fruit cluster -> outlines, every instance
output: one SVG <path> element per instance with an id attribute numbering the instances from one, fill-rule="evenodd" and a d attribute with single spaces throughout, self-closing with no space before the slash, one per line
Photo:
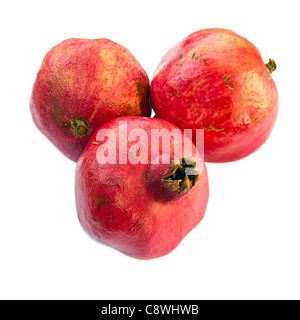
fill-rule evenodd
<path id="1" fill-rule="evenodd" d="M 208 175 L 204 161 L 220 163 L 239 160 L 253 153 L 267 140 L 274 126 L 278 111 L 278 93 L 271 74 L 277 67 L 272 59 L 265 65 L 259 51 L 248 40 L 229 30 L 221 29 L 207 29 L 195 32 L 176 45 L 163 57 L 156 70 L 150 86 L 147 74 L 133 55 L 124 47 L 107 39 L 68 39 L 51 49 L 45 56 L 34 84 L 30 102 L 30 108 L 34 122 L 40 131 L 68 158 L 76 162 L 76 203 L 79 220 L 83 228 L 92 238 L 129 256 L 140 259 L 153 259 L 170 253 L 203 218 L 209 197 Z M 149 96 L 156 117 L 151 118 Z"/>

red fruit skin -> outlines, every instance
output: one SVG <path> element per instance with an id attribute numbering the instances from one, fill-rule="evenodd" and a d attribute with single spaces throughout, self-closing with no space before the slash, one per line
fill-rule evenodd
<path id="1" fill-rule="evenodd" d="M 157 170 L 158 183 L 161 178 L 160 173 L 161 165 L 150 164 L 151 129 L 166 129 L 171 130 L 176 128 L 182 136 L 183 132 L 165 120 L 142 117 L 122 117 L 110 121 L 99 128 L 98 132 L 102 129 L 110 129 L 116 133 L 118 147 L 120 137 L 118 131 L 119 121 L 127 121 L 128 132 L 139 127 L 147 132 L 149 142 L 148 147 L 148 162 L 144 164 L 119 164 L 119 148 L 117 148 L 117 164 L 99 164 L 96 159 L 97 149 L 103 142 L 97 141 L 97 131 L 91 138 L 85 150 L 77 163 L 75 184 L 77 213 L 82 226 L 89 236 L 100 243 L 113 248 L 133 258 L 145 260 L 157 258 L 166 255 L 176 248 L 185 236 L 189 232 L 202 220 L 206 209 L 209 193 L 208 179 L 206 167 L 195 146 L 193 146 L 193 150 L 196 154 L 197 167 L 201 173 L 195 185 L 186 193 L 171 200 L 156 196 L 152 183 L 148 183 L 150 175 Z M 174 145 L 180 142 L 176 139 L 171 143 L 170 154 L 177 156 Z M 136 141 L 129 141 L 125 149 L 129 150 Z M 154 157 L 163 155 L 161 145 Z"/>
<path id="2" fill-rule="evenodd" d="M 72 160 L 77 161 L 94 131 L 104 123 L 116 117 L 123 115 L 150 116 L 151 110 L 148 102 L 149 82 L 147 74 L 133 55 L 124 47 L 108 39 L 69 39 L 62 42 L 50 50 L 45 56 L 34 84 L 30 101 L 30 108 L 34 122 L 38 128 L 65 156 Z M 88 122 L 89 130 L 87 134 L 83 136 L 75 135 L 70 124 L 73 118 L 82 117 Z"/>
<path id="3" fill-rule="evenodd" d="M 278 93 L 274 82 L 257 48 L 244 38 L 229 30 L 219 29 L 208 29 L 195 32 L 173 47 L 163 58 L 155 71 L 150 90 L 151 104 L 157 116 L 173 123 L 182 129 L 205 129 L 204 145 L 205 161 L 212 162 L 228 162 L 242 159 L 257 150 L 268 138 L 274 126 L 278 111 Z"/>

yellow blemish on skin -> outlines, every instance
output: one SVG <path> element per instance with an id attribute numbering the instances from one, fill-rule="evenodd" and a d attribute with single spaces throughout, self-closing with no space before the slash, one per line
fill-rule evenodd
<path id="1" fill-rule="evenodd" d="M 187 124 L 188 124 L 190 123 L 186 121 L 179 117 L 177 117 L 178 119 L 186 123 Z"/>
<path id="2" fill-rule="evenodd" d="M 102 196 L 96 196 L 96 201 L 95 205 L 96 209 L 100 208 L 106 205 L 111 202 L 111 200 Z"/>
<path id="3" fill-rule="evenodd" d="M 211 124 L 210 124 L 208 128 L 203 127 L 203 121 L 201 121 L 201 124 L 200 122 L 202 128 L 207 131 L 212 131 L 221 132 L 225 130 L 225 128 L 217 129 Z M 220 124 L 219 125 L 220 127 Z"/>
<path id="4" fill-rule="evenodd" d="M 140 81 L 139 81 L 135 83 L 137 91 L 137 95 L 139 96 L 143 94 L 145 92 L 145 88 L 143 86 Z"/>
<path id="5" fill-rule="evenodd" d="M 227 85 L 226 85 L 230 90 L 235 91 L 235 88 L 231 86 Z"/>
<path id="6" fill-rule="evenodd" d="M 241 91 L 242 94 L 249 96 L 251 95 L 249 92 Z"/>
<path id="7" fill-rule="evenodd" d="M 99 107 L 94 109 L 93 114 L 92 112 L 91 116 L 88 121 L 89 121 L 90 124 L 93 119 L 100 106 Z"/>
<path id="8" fill-rule="evenodd" d="M 232 81 L 232 79 L 229 75 L 224 77 L 224 82 L 225 84 Z"/>
<path id="9" fill-rule="evenodd" d="M 268 108 L 269 105 L 267 101 L 262 98 L 267 96 L 266 91 L 266 87 L 264 83 L 264 78 L 252 71 L 247 73 L 245 77 L 244 84 L 244 88 L 242 92 L 243 95 L 245 95 L 243 103 L 241 106 L 247 106 L 258 109 L 263 109 Z"/>
<path id="10" fill-rule="evenodd" d="M 248 114 L 246 113 L 242 115 L 241 116 L 239 120 L 239 123 L 243 125 L 243 124 L 247 124 L 251 123 L 251 120 Z"/>

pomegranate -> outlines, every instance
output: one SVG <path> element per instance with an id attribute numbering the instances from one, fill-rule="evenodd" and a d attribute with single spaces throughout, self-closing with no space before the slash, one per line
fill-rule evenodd
<path id="1" fill-rule="evenodd" d="M 77 163 L 76 168 L 76 203 L 79 220 L 83 228 L 94 240 L 111 247 L 129 256 L 139 259 L 151 259 L 163 256 L 171 252 L 182 240 L 203 218 L 208 201 L 209 193 L 207 170 L 198 150 L 192 142 L 188 143 L 188 139 L 180 129 L 164 120 L 144 117 L 121 117 L 112 120 L 102 126 L 95 132 Z"/>
<path id="2" fill-rule="evenodd" d="M 62 42 L 50 50 L 44 58 L 33 87 L 30 104 L 33 120 L 40 131 L 66 156 L 73 161 L 77 161 L 94 131 L 104 123 L 116 117 L 123 115 L 150 116 L 151 110 L 148 102 L 149 82 L 147 74 L 133 55 L 124 47 L 107 39 L 69 39 Z"/>
<path id="3" fill-rule="evenodd" d="M 271 59 L 265 64 L 258 49 L 247 40 L 239 35 L 229 30 L 219 29 L 207 29 L 195 32 L 173 47 L 162 59 L 155 72 L 151 85 L 150 94 L 152 107 L 159 118 L 170 121 L 182 129 L 189 128 L 194 130 L 199 129 L 205 129 L 205 161 L 212 162 L 226 162 L 238 160 L 247 156 L 255 151 L 267 140 L 274 126 L 278 111 L 278 93 L 274 82 L 270 74 L 277 68 L 275 62 Z"/>

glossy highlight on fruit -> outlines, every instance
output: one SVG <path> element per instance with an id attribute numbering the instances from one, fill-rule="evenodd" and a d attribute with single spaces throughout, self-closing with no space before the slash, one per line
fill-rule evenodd
<path id="1" fill-rule="evenodd" d="M 44 58 L 34 84 L 30 101 L 30 107 L 33 119 L 38 128 L 63 154 L 73 161 L 77 161 L 94 131 L 100 126 L 111 119 L 124 115 L 145 116 L 150 116 L 151 110 L 148 102 L 149 82 L 147 74 L 133 55 L 124 47 L 108 39 L 69 39 L 62 42 L 50 50 Z"/>
<path id="2" fill-rule="evenodd" d="M 276 70 L 276 63 L 271 58 L 268 63 L 264 62 L 258 49 L 246 39 L 229 30 L 219 29 L 208 29 L 195 32 L 176 45 L 163 57 L 156 70 L 150 87 L 151 104 L 157 116 L 170 122 L 183 129 L 204 129 L 204 138 L 205 161 L 212 162 L 227 162 L 242 159 L 257 150 L 267 139 L 271 133 L 277 117 L 279 100 L 276 86 L 271 76 L 272 72 Z"/>
<path id="3" fill-rule="evenodd" d="M 77 213 L 82 226 L 89 236 L 100 243 L 106 245 L 134 258 L 146 260 L 160 257 L 169 253 L 178 246 L 182 239 L 203 219 L 209 196 L 209 191 L 207 171 L 204 162 L 194 144 L 190 150 L 184 143 L 184 132 L 166 120 L 143 117 L 120 117 L 106 123 L 95 132 L 77 163 L 75 184 Z M 164 139 L 170 142 L 170 149 L 166 154 L 163 144 Z M 153 139 L 152 134 L 159 132 L 161 143 L 154 147 L 157 142 L 157 136 Z M 172 130 L 176 131 L 175 139 L 171 134 L 169 140 L 165 139 Z M 128 161 L 124 162 L 123 154 L 127 155 Z M 109 161 L 104 163 L 105 156 Z M 181 146 L 184 152 L 179 152 Z"/>

